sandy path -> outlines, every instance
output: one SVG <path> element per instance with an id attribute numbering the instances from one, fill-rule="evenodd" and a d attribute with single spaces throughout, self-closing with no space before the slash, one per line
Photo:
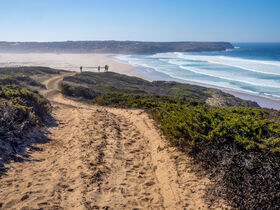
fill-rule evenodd
<path id="1" fill-rule="evenodd" d="M 209 183 L 208 178 L 198 178 L 191 170 L 192 166 L 187 156 L 173 149 L 167 147 L 154 125 L 152 120 L 142 110 L 130 110 L 107 108 L 85 104 L 64 98 L 57 90 L 57 85 L 63 76 L 56 76 L 45 82 L 48 89 L 44 94 L 53 102 L 53 115 L 56 120 L 57 125 L 48 129 L 50 142 L 36 146 L 40 149 L 29 151 L 30 157 L 28 161 L 8 164 L 9 169 L 6 176 L 2 177 L 0 181 L 0 206 L 4 209 L 185 209 L 207 209 L 208 207 L 203 198 L 205 191 L 205 185 Z"/>

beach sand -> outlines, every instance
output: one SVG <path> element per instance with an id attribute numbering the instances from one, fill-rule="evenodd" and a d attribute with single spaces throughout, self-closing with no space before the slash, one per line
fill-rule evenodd
<path id="1" fill-rule="evenodd" d="M 105 65 L 109 65 L 109 71 L 111 71 L 129 75 L 132 75 L 131 71 L 136 67 L 115 61 L 109 57 L 114 55 L 112 54 L 59 54 L 43 53 L 9 54 L 5 54 L 1 53 L 0 56 L 0 67 L 29 66 L 45 66 L 57 69 L 62 69 L 72 71 L 80 71 L 80 66 L 83 66 L 83 71 L 92 71 L 97 72 L 97 67 L 99 66 L 104 67 Z M 104 72 L 104 68 L 100 70 Z"/>
<path id="2" fill-rule="evenodd" d="M 171 80 L 188 83 L 188 82 L 175 79 L 161 73 L 156 73 L 152 71 L 147 73 L 145 73 L 140 69 L 128 64 L 122 63 L 112 58 L 115 54 L 65 54 L 37 53 L 15 54 L 3 54 L 3 52 L 0 56 L 0 67 L 23 66 L 45 66 L 57 69 L 62 69 L 72 71 L 80 71 L 80 66 L 83 66 L 83 71 L 90 71 L 97 72 L 96 66 L 104 67 L 106 64 L 109 65 L 109 71 L 115 72 L 132 76 L 136 76 L 150 81 L 153 80 Z M 242 99 L 254 101 L 258 103 L 262 107 L 275 109 L 280 110 L 280 101 L 270 99 L 265 97 L 234 91 L 228 90 L 218 87 L 211 87 L 216 88 L 233 95 Z M 209 87 L 209 86 L 202 84 L 195 84 L 197 85 Z M 191 84 L 195 83 L 189 82 Z M 104 69 L 100 70 L 103 71 Z"/>

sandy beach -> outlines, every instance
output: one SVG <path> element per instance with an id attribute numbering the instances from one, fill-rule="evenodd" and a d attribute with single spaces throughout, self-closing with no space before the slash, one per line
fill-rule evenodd
<path id="1" fill-rule="evenodd" d="M 187 82 L 182 80 L 178 80 L 161 73 L 158 73 L 154 71 L 146 73 L 140 69 L 134 66 L 120 62 L 119 62 L 111 57 L 115 54 L 65 54 L 37 53 L 15 54 L 6 54 L 0 53 L 0 67 L 28 66 L 45 66 L 57 69 L 62 69 L 72 71 L 80 71 L 80 66 L 83 66 L 83 71 L 90 71 L 97 72 L 97 66 L 104 67 L 106 64 L 109 65 L 109 70 L 115 72 L 132 76 L 137 76 L 150 81 L 153 80 L 165 80 L 170 81 Z M 280 110 L 280 103 L 279 101 L 264 97 L 225 89 L 217 87 L 214 87 L 231 94 L 242 99 L 254 101 L 258 103 L 262 107 L 275 109 Z M 209 87 L 211 87 L 206 85 L 190 82 L 190 84 L 194 84 Z"/>
<path id="2" fill-rule="evenodd" d="M 114 54 L 54 54 L 48 53 L 44 54 L 40 53 L 27 53 L 25 54 L 0 54 L 0 67 L 28 66 L 45 66 L 57 69 L 62 69 L 72 71 L 80 71 L 80 66 L 83 66 L 83 71 L 96 71 L 98 66 L 104 67 L 105 65 L 109 65 L 109 70 L 115 72 L 132 75 L 131 71 L 136 67 L 126 64 L 114 61 L 115 60 L 108 58 Z"/>

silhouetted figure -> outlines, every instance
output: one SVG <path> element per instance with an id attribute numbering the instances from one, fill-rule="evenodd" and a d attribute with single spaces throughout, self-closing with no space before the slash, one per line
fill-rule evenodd
<path id="1" fill-rule="evenodd" d="M 98 72 L 100 72 L 100 66 L 98 66 Z"/>
<path id="2" fill-rule="evenodd" d="M 105 72 L 108 72 L 109 68 L 109 66 L 107 65 L 105 65 Z"/>
<path id="3" fill-rule="evenodd" d="M 81 65 L 80 70 L 81 74 L 82 73 L 82 69 L 83 67 Z"/>

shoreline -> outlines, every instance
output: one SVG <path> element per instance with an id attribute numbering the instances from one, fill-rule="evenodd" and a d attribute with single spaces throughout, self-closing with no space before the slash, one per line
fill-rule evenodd
<path id="1" fill-rule="evenodd" d="M 258 95 L 251 93 L 243 92 L 220 87 L 216 86 L 207 85 L 202 83 L 195 82 L 183 80 L 175 78 L 163 73 L 156 71 L 155 70 L 142 67 L 143 68 L 135 66 L 135 68 L 131 70 L 135 75 L 140 75 L 140 77 L 146 80 L 152 81 L 154 80 L 175 81 L 177 82 L 189 84 L 196 85 L 208 88 L 213 88 L 218 89 L 224 92 L 232 95 L 239 98 L 252 101 L 257 102 L 260 107 L 265 108 L 280 110 L 280 100 L 268 98 L 268 97 Z M 113 59 L 120 63 L 124 63 L 126 62 L 118 61 L 118 58 Z M 129 65 L 131 64 L 126 64 Z"/>
<path id="2" fill-rule="evenodd" d="M 224 92 L 232 95 L 236 97 L 240 98 L 244 100 L 248 100 L 252 101 L 257 102 L 260 107 L 263 108 L 267 108 L 271 109 L 280 110 L 280 100 L 270 98 L 258 95 L 248 93 L 234 90 L 232 90 L 216 86 L 206 85 L 206 84 L 189 81 L 177 79 L 163 73 L 159 72 L 158 73 L 159 77 L 163 78 L 159 80 L 172 81 L 183 83 L 200 86 L 208 88 L 211 88 L 218 89 Z M 141 75 L 141 78 L 151 81 L 153 81 L 153 79 Z M 137 68 L 131 71 L 135 71 L 133 72 L 137 71 L 139 75 L 139 72 L 142 70 L 139 68 Z"/>
<path id="3" fill-rule="evenodd" d="M 109 65 L 109 71 L 112 71 L 126 74 L 130 74 L 134 67 L 130 65 L 118 62 L 117 62 L 109 57 L 117 55 L 115 54 L 66 54 L 44 53 L 31 53 L 27 54 L 17 53 L 0 53 L 0 67 L 8 67 L 31 66 L 43 66 L 52 68 L 57 69 L 61 69 L 70 71 L 79 72 L 80 70 L 80 66 L 83 66 L 83 71 L 90 71 L 97 72 L 97 67 L 99 66 L 104 67 L 105 65 Z"/>
<path id="4" fill-rule="evenodd" d="M 80 66 L 83 66 L 83 71 L 88 71 L 97 72 L 97 69 L 92 67 L 109 65 L 109 71 L 115 72 L 131 76 L 135 76 L 149 81 L 158 80 L 173 81 L 190 84 L 211 88 L 215 88 L 235 96 L 242 99 L 254 101 L 258 103 L 261 107 L 265 108 L 269 108 L 273 109 L 280 110 L 280 100 L 275 100 L 261 96 L 243 92 L 228 89 L 220 87 L 212 86 L 194 82 L 177 79 L 163 73 L 147 68 L 134 66 L 124 62 L 120 61 L 116 58 L 117 54 L 69 54 L 39 53 L 22 54 L 22 53 L 13 54 L 9 53 L 0 53 L 0 67 L 30 66 L 44 66 L 56 69 L 61 69 L 78 72 L 80 71 Z"/>
<path id="5" fill-rule="evenodd" d="M 146 80 L 152 81 L 150 79 L 142 77 L 141 75 L 133 72 L 136 67 L 129 64 L 123 63 L 118 61 L 113 57 L 120 54 L 110 54 L 90 53 L 86 54 L 64 53 L 17 53 L 0 53 L 0 67 L 9 67 L 32 66 L 43 66 L 52 68 L 60 70 L 66 70 L 70 71 L 79 72 L 80 70 L 80 66 L 83 66 L 83 71 L 88 71 L 97 72 L 97 67 L 99 66 L 104 67 L 105 65 L 109 65 L 109 71 L 111 71 L 132 76 L 136 76 Z M 105 71 L 102 68 L 101 71 Z"/>

